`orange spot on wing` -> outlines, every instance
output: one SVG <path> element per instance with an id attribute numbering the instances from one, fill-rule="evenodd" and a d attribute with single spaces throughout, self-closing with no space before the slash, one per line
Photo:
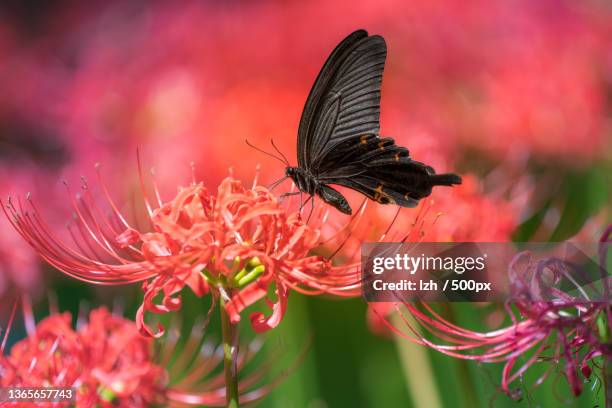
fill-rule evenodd
<path id="1" fill-rule="evenodd" d="M 379 184 L 375 189 L 374 200 L 382 204 L 386 204 L 390 203 L 395 204 L 396 202 L 390 195 L 383 191 L 383 184 Z"/>

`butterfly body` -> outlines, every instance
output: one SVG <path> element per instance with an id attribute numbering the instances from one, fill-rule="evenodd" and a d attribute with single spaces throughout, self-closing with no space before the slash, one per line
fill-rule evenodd
<path id="1" fill-rule="evenodd" d="M 319 184 L 320 184 L 315 177 L 308 173 L 308 171 L 297 167 L 286 167 L 286 176 L 292 179 L 296 186 L 300 191 L 310 195 L 316 194 Z"/>
<path id="2" fill-rule="evenodd" d="M 338 209 L 340 211 L 346 214 L 351 214 L 351 208 L 344 196 L 337 191 L 320 181 L 306 170 L 296 167 L 286 167 L 286 176 L 292 179 L 295 184 L 300 191 L 310 195 L 316 195 L 323 199 L 327 203 Z"/>
<path id="3" fill-rule="evenodd" d="M 320 72 L 307 99 L 298 128 L 298 167 L 286 167 L 286 176 L 291 178 L 300 191 L 310 195 L 316 195 L 345 214 L 351 214 L 351 208 L 344 196 L 329 185 L 340 185 L 357 191 L 380 204 L 393 204 L 405 207 L 414 207 L 420 199 L 430 195 L 434 186 L 460 184 L 462 178 L 452 173 L 436 175 L 433 168 L 410 158 L 407 148 L 396 145 L 392 138 L 379 137 L 380 92 L 386 55 L 386 43 L 381 36 L 369 36 L 365 30 L 358 30 L 346 37 L 331 53 Z"/>

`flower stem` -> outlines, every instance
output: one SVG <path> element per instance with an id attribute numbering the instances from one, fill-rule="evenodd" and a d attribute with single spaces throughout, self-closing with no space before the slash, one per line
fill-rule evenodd
<path id="1" fill-rule="evenodd" d="M 429 360 L 427 348 L 399 338 L 396 334 L 395 340 L 400 356 L 400 360 L 405 376 L 406 384 L 414 406 L 437 408 L 442 407 L 442 401 L 439 397 L 439 392 L 432 366 L 431 361 Z M 391 321 L 396 325 L 401 324 L 403 320 L 396 311 L 391 317 Z M 409 320 L 414 327 L 416 323 L 413 319 L 411 315 L 407 314 L 404 318 Z"/>
<path id="2" fill-rule="evenodd" d="M 604 356 L 603 373 L 604 378 L 605 390 L 605 408 L 612 408 L 612 358 L 608 356 Z"/>
<path id="3" fill-rule="evenodd" d="M 602 371 L 603 383 L 605 391 L 605 408 L 612 408 L 612 356 L 604 352 L 603 358 Z M 608 347 L 612 346 L 611 339 L 611 328 L 610 324 L 611 320 L 610 318 L 611 312 L 608 307 L 598 318 L 597 321 L 597 326 L 599 338 L 602 344 L 606 344 Z"/>
<path id="4" fill-rule="evenodd" d="M 224 360 L 224 368 L 226 391 L 226 400 L 228 408 L 239 408 L 238 380 L 237 363 L 238 341 L 238 333 L 236 325 L 231 323 L 229 316 L 226 309 L 225 301 L 221 295 L 220 306 Z"/>

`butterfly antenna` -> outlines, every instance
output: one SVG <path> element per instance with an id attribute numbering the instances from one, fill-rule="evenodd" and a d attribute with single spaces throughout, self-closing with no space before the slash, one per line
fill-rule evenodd
<path id="1" fill-rule="evenodd" d="M 274 158 L 277 160 L 281 161 L 284 164 L 288 165 L 286 161 L 275 155 L 265 151 L 251 144 L 248 140 L 249 139 L 245 139 L 246 144 L 252 148 L 264 154 Z"/>
<path id="2" fill-rule="evenodd" d="M 284 160 L 284 163 L 289 167 L 290 165 L 288 160 L 286 157 L 275 144 L 273 139 L 271 139 L 271 143 L 273 147 L 280 155 Z"/>

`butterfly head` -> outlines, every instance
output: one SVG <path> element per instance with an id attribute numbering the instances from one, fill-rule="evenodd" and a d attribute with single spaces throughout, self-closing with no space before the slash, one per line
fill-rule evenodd
<path id="1" fill-rule="evenodd" d="M 299 179 L 300 169 L 295 167 L 288 166 L 285 170 L 285 176 L 288 177 L 295 182 L 295 183 L 298 187 L 300 184 Z"/>
<path id="2" fill-rule="evenodd" d="M 310 195 L 314 194 L 315 190 L 317 184 L 315 179 L 308 173 L 301 168 L 288 166 L 285 171 L 285 175 L 291 179 L 299 190 Z"/>
<path id="3" fill-rule="evenodd" d="M 285 175 L 288 177 L 293 178 L 297 172 L 297 169 L 294 167 L 286 167 L 285 171 Z"/>

